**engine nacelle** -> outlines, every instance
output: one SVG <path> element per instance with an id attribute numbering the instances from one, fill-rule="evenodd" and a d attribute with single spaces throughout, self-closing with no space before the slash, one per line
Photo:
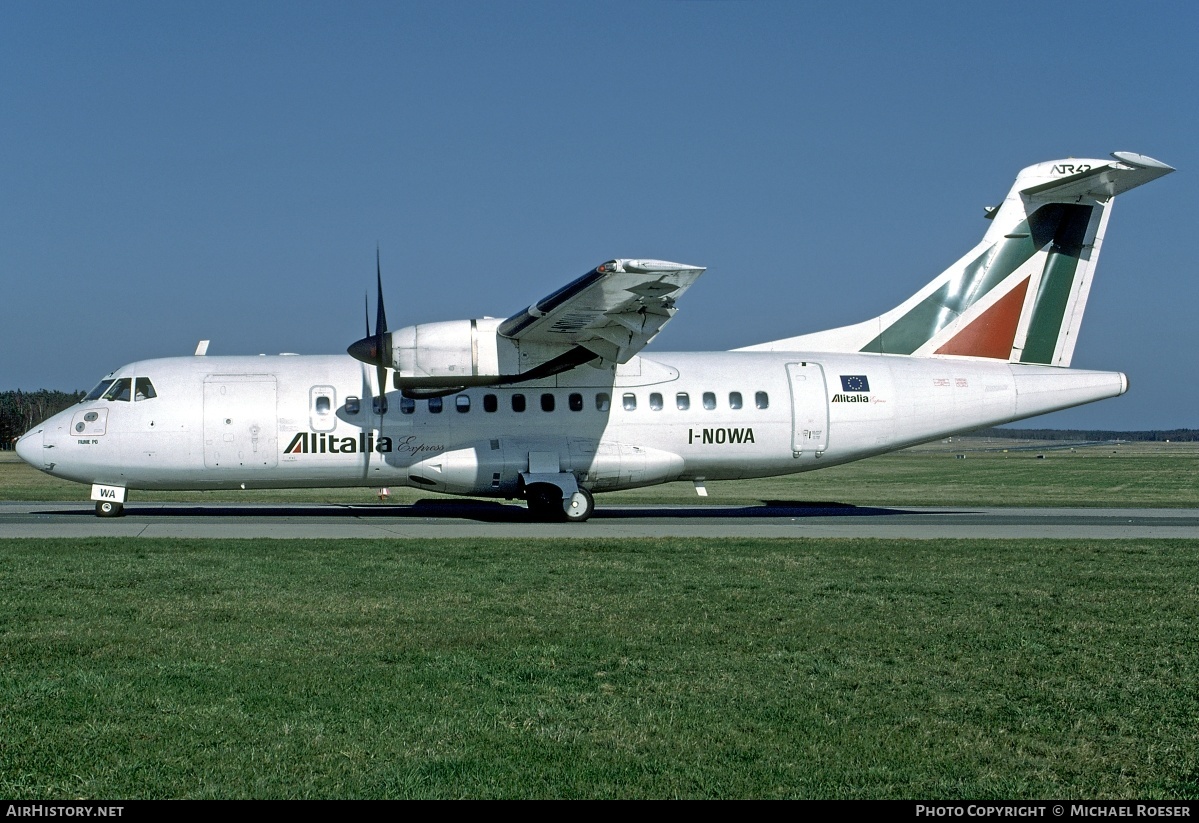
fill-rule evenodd
<path id="1" fill-rule="evenodd" d="M 394 371 L 394 386 L 419 396 L 451 393 L 470 386 L 485 386 L 548 377 L 595 359 L 597 355 L 584 347 L 506 338 L 497 331 L 503 320 L 495 318 L 481 318 L 470 320 L 446 321 L 410 326 L 388 333 L 390 352 L 389 365 Z"/>
<path id="2" fill-rule="evenodd" d="M 395 371 L 395 386 L 400 387 L 427 387 L 489 385 L 498 382 L 502 376 L 518 373 L 519 351 L 515 342 L 499 336 L 495 331 L 502 320 L 494 318 L 483 318 L 418 324 L 391 332 L 391 364 Z"/>

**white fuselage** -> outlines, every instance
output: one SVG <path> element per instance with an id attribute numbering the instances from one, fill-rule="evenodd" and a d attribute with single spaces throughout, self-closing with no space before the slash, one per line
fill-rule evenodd
<path id="1" fill-rule="evenodd" d="M 141 361 L 116 370 L 109 378 L 148 378 L 155 397 L 86 401 L 46 421 L 18 441 L 20 456 L 44 471 L 79 482 L 131 489 L 277 488 L 405 485 L 457 494 L 516 497 L 522 473 L 571 473 L 583 488 L 599 492 L 680 480 L 717 480 L 789 474 L 852 461 L 929 440 L 1122 394 L 1128 388 L 1125 375 L 963 358 L 796 352 L 659 353 L 637 357 L 615 369 L 577 368 L 554 377 L 509 386 L 472 388 L 437 400 L 403 401 L 399 392 L 388 392 L 386 414 L 376 413 L 375 369 L 346 356 L 187 357 Z"/>

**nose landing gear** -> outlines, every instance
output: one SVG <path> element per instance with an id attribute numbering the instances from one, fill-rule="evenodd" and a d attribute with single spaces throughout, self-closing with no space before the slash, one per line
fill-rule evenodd
<path id="1" fill-rule="evenodd" d="M 95 510 L 96 516 L 109 518 L 123 516 L 123 504 L 117 502 L 105 500 L 106 501 L 100 501 L 95 504 Z"/>

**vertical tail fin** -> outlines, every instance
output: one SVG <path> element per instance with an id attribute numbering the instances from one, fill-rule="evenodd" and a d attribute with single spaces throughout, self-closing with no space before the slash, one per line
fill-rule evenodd
<path id="1" fill-rule="evenodd" d="M 977 246 L 900 306 L 865 323 L 748 347 L 752 350 L 799 350 L 977 357 L 1066 367 L 1070 364 L 1114 196 L 1173 171 L 1171 167 L 1141 155 L 1117 151 L 1111 160 L 1067 160 L 1042 163 L 1022 169 L 1003 204 L 987 213 L 992 225 Z"/>

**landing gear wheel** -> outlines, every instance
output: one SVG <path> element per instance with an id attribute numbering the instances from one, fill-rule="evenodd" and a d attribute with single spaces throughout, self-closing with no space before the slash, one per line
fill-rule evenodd
<path id="1" fill-rule="evenodd" d="M 594 499 L 591 493 L 585 489 L 580 488 L 576 493 L 563 499 L 563 508 L 565 519 L 569 522 L 584 522 L 594 513 Z"/>
<path id="2" fill-rule="evenodd" d="M 539 483 L 527 488 L 526 495 L 528 510 L 532 518 L 538 521 L 554 521 L 563 519 L 563 504 L 561 492 L 555 485 Z"/>
<path id="3" fill-rule="evenodd" d="M 95 512 L 97 517 L 119 517 L 123 515 L 123 504 L 111 501 L 98 501 L 95 506 Z"/>

